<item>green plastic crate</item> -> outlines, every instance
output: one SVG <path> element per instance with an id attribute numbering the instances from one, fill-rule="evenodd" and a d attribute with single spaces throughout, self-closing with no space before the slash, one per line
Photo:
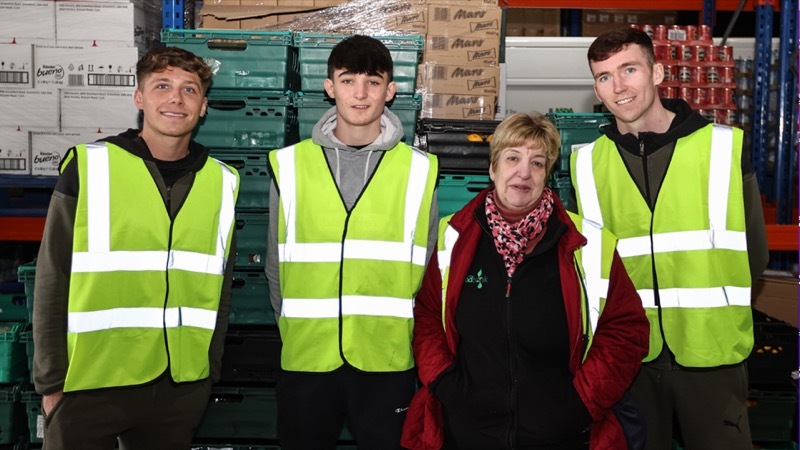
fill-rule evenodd
<path id="1" fill-rule="evenodd" d="M 44 418 L 41 406 L 42 396 L 34 391 L 22 391 L 20 396 L 22 401 L 25 405 L 25 409 L 28 423 L 28 428 L 29 432 L 28 441 L 33 444 L 41 443 L 44 435 Z"/>
<path id="2" fill-rule="evenodd" d="M 195 436 L 196 440 L 204 440 L 213 439 L 218 442 L 229 439 L 243 440 L 248 439 L 277 439 L 277 405 L 275 389 L 268 388 L 213 387 L 207 410 Z"/>
<path id="3" fill-rule="evenodd" d="M 259 149 L 265 152 L 297 142 L 297 119 L 289 92 L 249 91 L 231 91 L 209 93 L 207 114 L 200 122 L 194 136 L 196 141 L 211 149 Z"/>
<path id="4" fill-rule="evenodd" d="M 238 199 L 236 205 L 236 211 L 267 211 L 269 206 L 269 192 L 271 181 L 268 170 L 268 156 L 265 152 L 248 151 L 244 152 L 238 151 L 212 151 L 211 156 L 235 168 L 238 172 L 240 181 Z"/>
<path id="5" fill-rule="evenodd" d="M 575 211 L 576 209 L 573 198 L 574 197 L 572 184 L 568 174 L 559 173 L 554 171 L 548 180 L 547 184 L 559 198 L 565 207 L 566 208 L 571 211 Z"/>
<path id="6" fill-rule="evenodd" d="M 555 124 L 559 131 L 561 136 L 561 144 L 559 160 L 555 166 L 554 171 L 559 172 L 568 176 L 570 171 L 570 157 L 571 153 L 579 148 L 591 143 L 601 136 L 603 128 L 610 123 L 611 114 L 602 113 L 550 113 L 546 116 Z"/>
<path id="7" fill-rule="evenodd" d="M 793 422 L 797 404 L 797 392 L 789 391 L 766 391 L 750 390 L 748 397 L 748 413 L 752 442 L 768 444 L 772 443 L 789 444 L 795 438 L 792 434 Z"/>
<path id="8" fill-rule="evenodd" d="M 301 92 L 294 97 L 294 104 L 297 110 L 300 141 L 311 137 L 315 125 L 326 111 L 335 105 L 335 101 L 324 94 Z M 403 127 L 404 135 L 402 140 L 408 144 L 413 145 L 417 121 L 422 104 L 421 96 L 415 95 L 398 95 L 387 105 L 392 112 L 398 116 Z"/>
<path id="9" fill-rule="evenodd" d="M 28 378 L 28 366 L 26 348 L 26 344 L 20 341 L 20 335 L 27 326 L 28 322 L 6 322 L 0 323 L 0 383 L 15 383 L 24 381 L 24 378 Z"/>
<path id="10" fill-rule="evenodd" d="M 438 182 L 437 195 L 439 218 L 452 214 L 461 209 L 479 193 L 483 189 L 487 187 L 491 182 L 489 175 L 467 174 L 440 174 Z"/>
<path id="11" fill-rule="evenodd" d="M 12 444 L 26 438 L 27 431 L 25 410 L 22 404 L 18 402 L 20 395 L 20 385 L 0 387 L 0 444 Z"/>
<path id="12" fill-rule="evenodd" d="M 9 292 L 5 293 L 0 293 L 0 321 L 19 321 L 28 320 L 28 315 L 27 298 L 24 292 Z"/>
<path id="13" fill-rule="evenodd" d="M 236 213 L 236 245 L 235 266 L 237 269 L 258 269 L 265 267 L 266 257 L 266 244 L 268 233 L 268 213 Z"/>
<path id="14" fill-rule="evenodd" d="M 269 297 L 269 288 L 266 276 L 262 270 L 248 272 L 236 271 L 233 275 L 231 306 L 231 310 L 229 322 L 234 325 L 276 325 L 276 321 Z"/>
<path id="15" fill-rule="evenodd" d="M 33 364 L 34 348 L 33 332 L 32 331 L 30 325 L 25 328 L 25 330 L 20 333 L 20 342 L 24 344 L 26 352 L 27 358 L 27 366 L 29 374 L 29 380 L 31 383 L 33 382 L 32 373 Z"/>
<path id="16" fill-rule="evenodd" d="M 28 321 L 33 322 L 33 304 L 34 296 L 35 274 L 35 268 L 36 270 L 35 262 L 21 265 L 18 268 L 18 281 L 24 284 L 24 290 L 26 298 L 26 305 L 28 316 Z"/>
<path id="17" fill-rule="evenodd" d="M 327 77 L 327 61 L 331 51 L 334 46 L 350 35 L 340 34 L 327 34 L 296 32 L 294 36 L 294 46 L 298 48 L 299 55 L 300 91 L 307 93 L 324 93 L 324 81 Z M 373 36 L 389 49 L 393 62 L 393 81 L 397 84 L 397 94 L 411 94 L 415 93 L 418 66 L 424 45 L 422 36 Z"/>
<path id="18" fill-rule="evenodd" d="M 297 51 L 292 45 L 293 40 L 292 33 L 288 31 L 218 30 L 204 30 L 166 29 L 161 31 L 161 42 L 167 45 L 186 49 L 205 59 L 211 68 L 213 74 L 211 90 L 232 89 L 297 90 L 299 84 Z"/>

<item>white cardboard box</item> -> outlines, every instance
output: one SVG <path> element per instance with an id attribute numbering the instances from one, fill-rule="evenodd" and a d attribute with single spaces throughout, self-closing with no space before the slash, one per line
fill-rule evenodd
<path id="1" fill-rule="evenodd" d="M 59 110 L 58 91 L 51 89 L 0 89 L 0 126 L 29 128 L 33 127 L 54 128 L 59 127 Z"/>
<path id="2" fill-rule="evenodd" d="M 133 92 L 113 91 L 101 91 L 85 89 L 59 89 L 61 117 L 60 125 L 62 129 L 94 127 L 105 129 L 125 129 L 138 127 L 138 112 L 133 99 Z"/>
<path id="3" fill-rule="evenodd" d="M 54 45 L 56 37 L 55 14 L 55 1 L 38 1 L 26 0 L 22 1 L 0 0 L 0 43 L 32 44 L 45 45 Z"/>
<path id="4" fill-rule="evenodd" d="M 34 87 L 33 82 L 33 46 L 29 44 L 0 44 L 0 89 L 10 88 L 31 89 Z"/>
<path id="5" fill-rule="evenodd" d="M 31 174 L 30 167 L 30 162 L 29 141 L 28 132 L 20 130 L 16 128 L 0 127 L 0 174 L 27 175 Z"/>
<path id="6" fill-rule="evenodd" d="M 138 58 L 137 48 L 86 47 L 49 47 L 37 46 L 34 50 L 35 72 L 35 85 L 39 87 L 66 88 L 88 88 L 104 90 L 122 90 L 132 93 L 135 88 L 136 74 L 136 65 Z"/>
<path id="7" fill-rule="evenodd" d="M 89 46 L 112 47 L 137 47 L 143 52 L 153 47 L 154 42 L 159 38 L 161 16 L 158 9 L 139 3 L 77 2 L 58 1 L 55 6 L 56 28 L 56 43 L 60 46 Z"/>
<path id="8" fill-rule="evenodd" d="M 118 134 L 125 130 L 117 129 L 90 129 L 83 128 L 79 129 L 46 132 L 42 131 L 29 132 L 30 142 L 30 171 L 32 175 L 59 175 L 58 171 L 61 160 L 68 149 L 76 145 L 94 142 L 105 137 Z"/>

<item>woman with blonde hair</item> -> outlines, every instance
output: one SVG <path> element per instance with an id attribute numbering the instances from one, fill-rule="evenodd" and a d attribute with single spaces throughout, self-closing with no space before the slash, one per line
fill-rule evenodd
<path id="1" fill-rule="evenodd" d="M 493 182 L 457 213 L 441 220 L 437 253 L 431 259 L 415 303 L 414 352 L 423 387 L 416 395 L 407 414 L 402 444 L 411 449 L 481 449 L 591 450 L 627 448 L 626 439 L 612 409 L 628 389 L 648 348 L 648 323 L 639 298 L 615 250 L 616 239 L 600 227 L 568 212 L 546 182 L 558 159 L 560 144 L 558 129 L 541 114 L 513 114 L 498 125 L 490 145 L 490 176 Z"/>

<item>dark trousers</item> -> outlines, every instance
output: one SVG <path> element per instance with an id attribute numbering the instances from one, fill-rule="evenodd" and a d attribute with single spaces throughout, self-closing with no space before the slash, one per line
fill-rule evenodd
<path id="1" fill-rule="evenodd" d="M 377 373 L 364 373 L 344 366 L 332 372 L 319 373 L 297 372 L 282 372 L 277 387 L 278 413 L 278 433 L 281 450 L 317 450 L 334 449 L 342 431 L 342 426 L 346 424 L 353 439 L 357 441 L 359 450 L 386 450 L 401 449 L 400 438 L 407 408 L 415 391 L 416 373 L 414 369 L 403 372 Z"/>
<path id="2" fill-rule="evenodd" d="M 752 448 L 747 409 L 747 398 L 748 382 L 745 364 L 702 370 L 685 369 L 665 364 L 669 353 L 665 351 L 663 355 L 652 362 L 643 365 L 631 388 L 631 392 L 646 420 L 647 434 L 645 450 L 672 450 L 673 432 L 673 417 L 676 417 L 686 450 L 748 450 Z"/>
<path id="3" fill-rule="evenodd" d="M 44 441 L 43 450 L 112 450 L 118 445 L 121 450 L 181 450 L 190 448 L 192 439 L 207 407 L 211 391 L 211 382 L 207 380 L 192 383 L 174 384 L 168 375 L 164 375 L 154 383 L 137 387 L 71 392 L 66 393 L 45 418 Z"/>

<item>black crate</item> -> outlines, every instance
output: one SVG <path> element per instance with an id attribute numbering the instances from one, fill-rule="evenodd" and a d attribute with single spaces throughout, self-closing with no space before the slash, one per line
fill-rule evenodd
<path id="1" fill-rule="evenodd" d="M 748 396 L 748 416 L 752 441 L 760 445 L 775 444 L 786 444 L 785 449 L 792 442 L 793 436 L 792 432 L 796 416 L 797 392 L 786 392 L 750 390 Z"/>
<path id="2" fill-rule="evenodd" d="M 780 321 L 771 318 L 757 311 L 754 311 L 754 344 L 753 349 L 747 361 L 750 387 L 755 389 L 778 390 L 797 390 L 797 384 L 791 377 L 792 371 L 796 371 L 798 367 L 798 329 Z"/>
<path id="3" fill-rule="evenodd" d="M 195 436 L 195 442 L 218 442 L 226 440 L 272 440 L 277 439 L 277 402 L 274 388 L 250 387 L 213 387 L 211 396 L 203 419 Z"/>
<path id="4" fill-rule="evenodd" d="M 446 171 L 488 174 L 489 164 L 489 143 L 499 121 L 480 121 L 425 118 L 417 121 L 417 133 L 420 148 L 439 157 L 440 169 Z"/>
<path id="5" fill-rule="evenodd" d="M 259 329 L 237 329 L 229 328 L 225 342 L 225 348 L 223 357 L 220 383 L 224 385 L 275 386 L 280 368 L 281 339 L 277 328 Z"/>

